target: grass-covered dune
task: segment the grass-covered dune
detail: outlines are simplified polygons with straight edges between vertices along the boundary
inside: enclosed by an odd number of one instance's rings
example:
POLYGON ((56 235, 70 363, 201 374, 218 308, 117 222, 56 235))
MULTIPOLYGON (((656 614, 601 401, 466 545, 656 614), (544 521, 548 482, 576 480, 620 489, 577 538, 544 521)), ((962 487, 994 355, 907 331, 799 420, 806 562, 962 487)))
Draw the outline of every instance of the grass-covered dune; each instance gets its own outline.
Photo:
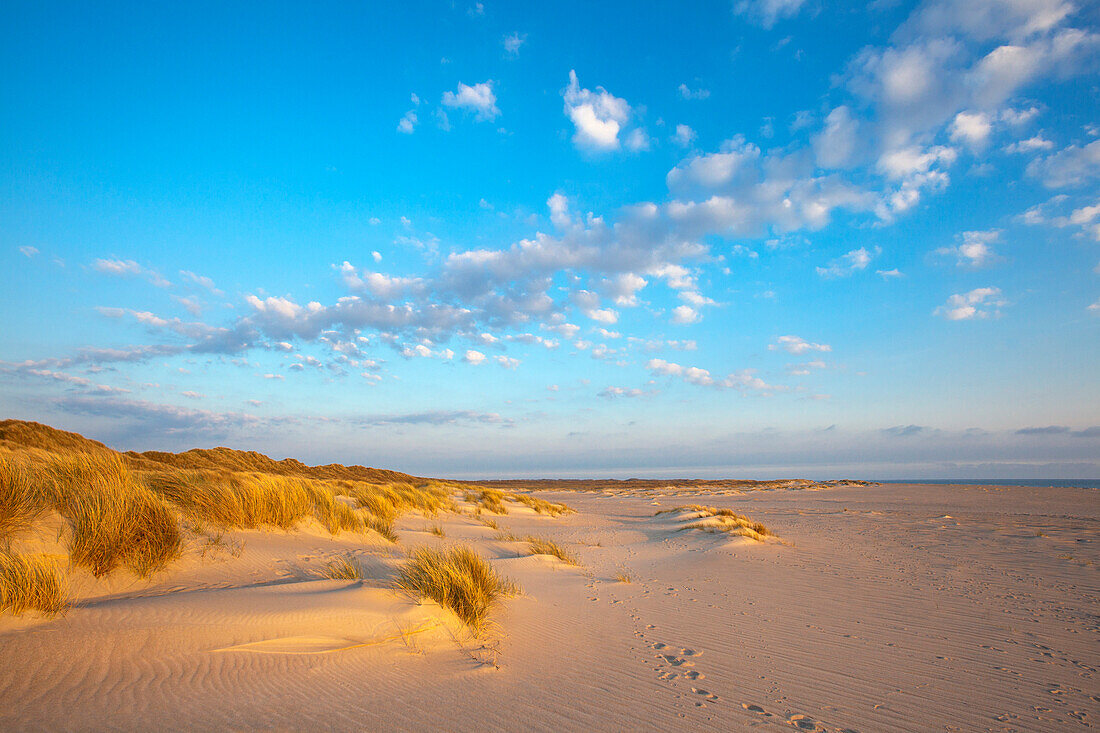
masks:
POLYGON ((292 459, 277 461, 258 453, 221 448, 180 453, 121 453, 79 435, 31 422, 8 420, 0 422, 0 612, 35 610, 49 614, 63 610, 67 574, 84 570, 97 579, 121 571, 142 578, 167 568, 191 546, 234 529, 291 529, 311 521, 333 535, 343 532, 374 533, 392 542, 397 540, 393 522, 405 511, 417 510, 429 515, 454 507, 454 485, 392 471, 341 465, 311 467, 292 459), (65 553, 41 551, 42 537, 53 538, 53 547, 65 553))

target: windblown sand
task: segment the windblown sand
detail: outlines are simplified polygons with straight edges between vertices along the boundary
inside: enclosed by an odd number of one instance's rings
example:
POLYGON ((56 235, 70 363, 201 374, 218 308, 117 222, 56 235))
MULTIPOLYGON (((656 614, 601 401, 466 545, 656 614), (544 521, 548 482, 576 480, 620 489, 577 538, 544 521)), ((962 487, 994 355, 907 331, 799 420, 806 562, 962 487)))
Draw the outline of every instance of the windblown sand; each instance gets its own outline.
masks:
POLYGON ((551 519, 515 505, 496 521, 507 532, 551 538, 580 557, 583 566, 573 568, 547 556, 525 556, 526 544, 493 539, 497 533, 470 516, 403 517, 396 546, 358 534, 333 538, 320 531, 228 533, 225 546, 189 558, 151 581, 76 582, 74 609, 51 621, 0 616, 0 730, 274 730, 721 730, 746 726, 805 731, 1076 730, 1100 725, 1100 499, 1096 490, 887 485, 719 495, 693 492, 542 493, 580 512, 551 519), (419 605, 387 588, 395 568, 412 546, 469 543, 525 590, 499 607, 488 640, 474 641, 448 612, 431 603, 419 605), (768 525, 783 541, 761 542, 677 528, 677 517, 655 511, 695 503, 730 508, 768 525), (318 580, 317 570, 349 551, 359 557, 365 580, 318 580), (446 537, 428 532, 438 521, 446 537))

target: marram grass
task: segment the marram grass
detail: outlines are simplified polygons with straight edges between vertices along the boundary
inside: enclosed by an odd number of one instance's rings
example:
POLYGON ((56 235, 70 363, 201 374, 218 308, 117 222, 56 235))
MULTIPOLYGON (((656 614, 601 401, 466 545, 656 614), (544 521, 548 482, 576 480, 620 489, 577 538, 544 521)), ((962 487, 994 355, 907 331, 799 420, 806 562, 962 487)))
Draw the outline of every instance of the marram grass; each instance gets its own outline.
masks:
POLYGON ((461 546, 441 551, 425 547, 417 549, 401 568, 394 586, 416 598, 430 598, 454 613, 476 633, 482 630, 490 613, 501 597, 517 592, 514 584, 499 575, 489 563, 468 547, 461 546))
POLYGON ((66 587, 63 571, 55 560, 45 555, 24 555, 0 551, 0 613, 7 612, 17 615, 33 610, 49 616, 63 612, 68 605, 66 587))

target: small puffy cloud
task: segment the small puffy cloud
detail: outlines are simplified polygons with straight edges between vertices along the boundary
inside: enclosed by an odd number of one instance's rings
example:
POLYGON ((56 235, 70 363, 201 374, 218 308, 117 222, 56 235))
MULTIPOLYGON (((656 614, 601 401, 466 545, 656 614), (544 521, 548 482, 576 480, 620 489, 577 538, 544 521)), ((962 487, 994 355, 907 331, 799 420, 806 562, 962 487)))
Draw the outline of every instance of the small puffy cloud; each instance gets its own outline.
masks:
POLYGON ((1004 148, 1005 152, 1015 154, 1025 154, 1033 152, 1051 150, 1054 146, 1053 142, 1044 138, 1040 135, 1036 135, 1029 138, 1010 144, 1004 148))
POLYGON ((463 360, 468 363, 474 365, 478 365, 482 363, 486 360, 486 356, 481 352, 474 350, 466 350, 463 360))
POLYGON ((1100 297, 1095 302, 1089 305, 1086 309, 1090 312, 1096 314, 1100 314, 1100 297))
POLYGON ((569 85, 562 91, 565 113, 575 125, 574 143, 579 147, 597 150, 614 150, 620 147, 619 135, 630 118, 632 110, 626 100, 616 97, 600 87, 593 91, 581 88, 575 71, 571 70, 569 76, 569 85))
POLYGON ((827 278, 835 278, 846 277, 858 271, 865 269, 872 260, 879 252, 878 247, 873 251, 869 251, 864 247, 851 251, 832 261, 825 267, 815 267, 816 272, 819 276, 827 278))
POLYGON ((504 37, 503 41, 503 45, 506 53, 511 56, 518 56, 521 47, 526 41, 526 34, 520 34, 516 32, 504 37))
POLYGON ((1040 179, 1047 188, 1062 188, 1082 185, 1100 177, 1100 139, 1082 147, 1072 145, 1048 157, 1034 160, 1027 166, 1027 173, 1033 177, 1040 179))
POLYGON ((934 315, 940 316, 948 320, 959 320, 982 319, 998 314, 999 307, 1006 305, 1007 301, 1002 298, 1000 289, 994 287, 976 288, 966 293, 956 294, 951 295, 944 305, 940 306, 934 311, 934 315))
POLYGON ((644 129, 640 128, 634 128, 627 136, 625 140, 625 145, 627 149, 633 152, 649 151, 652 141, 644 129))
POLYGON ((643 390, 635 388, 629 389, 616 386, 609 386, 598 393, 599 397, 609 398, 624 397, 630 398, 635 397, 639 397, 645 394, 643 390))
POLYGON ((28 258, 32 258, 40 252, 36 247, 26 245, 19 247, 19 251, 28 258))
POLYGON ((710 95, 710 91, 706 89, 702 88, 694 90, 688 87, 685 83, 681 83, 678 88, 681 98, 688 100, 700 100, 707 99, 710 95))
POLYGON ((604 280, 600 288, 601 292, 612 299, 618 306, 634 306, 638 305, 637 293, 647 285, 646 279, 635 273, 628 272, 613 276, 604 280))
POLYGON ((496 104, 497 99, 493 91, 493 81, 489 80, 470 86, 460 82, 455 92, 445 91, 442 98, 442 104, 447 107, 465 110, 474 114, 477 121, 490 121, 499 116, 500 111, 496 104))
POLYGON ((142 266, 133 260, 107 259, 95 259, 91 266, 96 271, 107 275, 124 277, 137 276, 143 277, 156 287, 161 288, 171 287, 171 283, 156 271, 142 266))
POLYGON ((671 138, 674 143, 682 147, 686 147, 690 146, 697 136, 696 132, 689 126, 685 124, 677 124, 674 133, 671 138))
POLYGON ((831 352, 831 345, 808 342, 800 337, 792 335, 779 336, 774 343, 768 345, 768 350, 773 351, 782 350, 795 355, 801 354, 812 351, 823 352, 831 352))
POLYGON ((955 117, 950 128, 950 136, 952 141, 963 143, 969 147, 978 150, 982 149, 987 145, 989 137, 992 131, 992 125, 989 115, 982 112, 960 112, 955 117))
POLYGON ((740 0, 734 4, 734 13, 746 17, 749 21, 768 29, 772 28, 779 20, 795 16, 800 11, 806 0, 740 0))
POLYGON ((877 270, 876 273, 885 280, 900 278, 905 275, 898 269, 895 268, 890 270, 877 270))
POLYGON ((749 391, 768 392, 781 391, 785 388, 768 384, 748 370, 732 373, 721 379, 713 377, 708 370, 697 367, 686 366, 660 359, 650 359, 646 365, 646 369, 657 376, 666 376, 678 378, 684 381, 698 386, 713 387, 721 389, 734 389, 740 391, 749 391))
POLYGON ((142 273, 143 269, 136 261, 130 260, 102 259, 96 259, 92 264, 93 269, 104 274, 119 276, 130 275, 137 275, 142 273))
POLYGON ((991 245, 1000 240, 1001 230, 996 229, 992 230, 963 232, 960 236, 961 243, 956 247, 937 248, 936 254, 955 257, 958 266, 976 268, 982 267, 997 259, 991 245))
POLYGON ((179 272, 181 278, 207 290, 215 295, 223 295, 223 292, 217 288, 213 280, 209 277, 197 274, 191 271, 181 270, 179 272))
POLYGON ((811 139, 817 164, 823 168, 844 168, 853 163, 859 146, 858 123, 847 106, 841 105, 832 110, 826 118, 824 129, 811 139))
POLYGON ((502 355, 498 355, 493 358, 502 368, 514 370, 519 367, 520 360, 502 355))
POLYGON ((696 309, 688 305, 681 305, 672 309, 672 323, 677 324, 690 324, 698 322, 701 317, 696 309))
POLYGON ((788 364, 787 369, 788 373, 795 376, 802 376, 809 375, 812 370, 816 370, 825 369, 828 365, 823 361, 819 359, 799 364, 788 364))
POLYGON ((396 128, 398 132, 405 134, 412 134, 418 122, 418 118, 417 113, 413 110, 409 110, 399 121, 396 128))

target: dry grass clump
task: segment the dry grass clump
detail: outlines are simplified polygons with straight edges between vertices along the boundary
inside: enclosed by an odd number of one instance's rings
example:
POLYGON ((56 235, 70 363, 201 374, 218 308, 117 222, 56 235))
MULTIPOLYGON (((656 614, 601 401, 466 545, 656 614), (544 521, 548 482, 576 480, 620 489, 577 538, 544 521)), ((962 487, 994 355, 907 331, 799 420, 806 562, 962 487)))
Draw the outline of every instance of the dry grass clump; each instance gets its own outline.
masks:
POLYGON ((56 561, 44 555, 23 555, 0 551, 0 612, 9 612, 18 615, 30 610, 36 610, 46 615, 56 615, 67 608, 67 594, 62 570, 56 561))
POLYGON ((445 550, 419 548, 401 568, 394 585, 417 599, 429 598, 452 611, 475 632, 481 631, 490 612, 501 597, 517 592, 515 585, 497 574, 490 564, 468 547, 460 546, 445 550))
POLYGON ((322 577, 335 580, 359 580, 363 578, 362 568, 352 555, 346 555, 330 562, 329 562, 321 572, 322 577))
POLYGON ((253 528, 272 526, 288 530, 309 517, 314 517, 333 535, 343 531, 362 531, 365 520, 351 507, 338 500, 333 491, 325 483, 304 479, 264 474, 221 474, 216 472, 179 470, 147 474, 146 481, 155 492, 194 518, 226 528, 253 528))
POLYGON ((50 498, 41 481, 35 481, 29 466, 17 459, 0 456, 0 537, 8 536, 28 529, 48 512, 51 504, 50 498))
POLYGON ((98 577, 109 573, 121 564, 142 578, 162 568, 181 555, 183 539, 178 517, 162 499, 138 481, 117 455, 102 453, 86 453, 58 457, 48 466, 47 473, 54 506, 67 521, 70 529, 69 546, 71 559, 74 564, 85 567, 98 577))
POLYGON ((467 492, 464 497, 466 501, 472 503, 489 512, 500 515, 505 515, 508 511, 504 503, 506 497, 503 492, 493 489, 484 489, 476 493, 472 492, 467 492))
POLYGON ((575 513, 574 509, 563 503, 556 503, 523 494, 506 493, 496 489, 486 488, 475 492, 466 492, 464 499, 477 507, 498 515, 503 515, 509 513, 504 501, 513 501, 529 507, 539 514, 547 514, 554 517, 564 514, 575 513))
POLYGON ((482 518, 481 521, 483 525, 495 530, 500 530, 499 524, 494 520, 490 518, 482 518))
POLYGON ((554 556, 563 562, 570 565, 576 566, 580 564, 579 559, 574 555, 552 541, 544 538, 528 537, 527 539, 529 554, 536 555, 542 554, 554 556))
POLYGON ((445 531, 442 526, 438 524, 434 524, 429 528, 429 532, 433 535, 442 538, 446 536, 445 531))
POLYGON ((657 511, 657 515, 673 512, 694 512, 700 515, 693 520, 679 529, 684 530, 694 529, 706 532, 715 533, 721 532, 750 538, 759 541, 776 536, 768 527, 745 516, 726 508, 718 508, 695 504, 677 507, 672 509, 657 511))
POLYGON ((509 499, 523 504, 529 507, 539 514, 547 514, 554 517, 564 514, 576 513, 575 509, 563 503, 557 503, 551 502, 532 496, 521 494, 508 495, 509 499))
POLYGON ((635 579, 634 575, 628 570, 624 568, 619 570, 614 577, 615 580, 620 583, 629 584, 633 583, 635 579))

